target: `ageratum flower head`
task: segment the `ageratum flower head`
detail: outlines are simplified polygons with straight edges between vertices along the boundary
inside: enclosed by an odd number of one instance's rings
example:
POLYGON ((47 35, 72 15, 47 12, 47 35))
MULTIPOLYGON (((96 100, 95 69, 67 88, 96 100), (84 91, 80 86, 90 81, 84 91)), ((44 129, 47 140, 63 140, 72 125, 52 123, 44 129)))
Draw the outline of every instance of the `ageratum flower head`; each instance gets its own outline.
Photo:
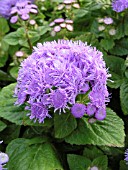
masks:
POLYGON ((108 93, 106 85, 106 81, 108 77, 107 70, 105 64, 102 57, 102 53, 94 48, 80 41, 73 42, 68 40, 58 40, 58 42, 54 41, 41 44, 39 43, 34 49, 33 53, 26 59, 22 62, 17 81, 17 85, 15 90, 15 94, 18 98, 16 104, 20 105, 24 103, 28 103, 26 109, 30 111, 30 119, 36 119, 40 121, 38 122, 43 122, 46 117, 51 117, 49 111, 54 108, 54 112, 58 111, 60 113, 64 112, 66 114, 66 110, 70 110, 73 116, 77 118, 80 118, 86 114, 87 115, 99 120, 103 120, 106 116, 106 104, 109 100, 108 97, 108 93), (88 102, 84 103, 77 101, 79 95, 85 95, 88 94, 88 102))
POLYGON ((117 12, 121 12, 125 10, 127 7, 128 9, 128 1, 126 0, 113 0, 112 5, 113 10, 117 12))

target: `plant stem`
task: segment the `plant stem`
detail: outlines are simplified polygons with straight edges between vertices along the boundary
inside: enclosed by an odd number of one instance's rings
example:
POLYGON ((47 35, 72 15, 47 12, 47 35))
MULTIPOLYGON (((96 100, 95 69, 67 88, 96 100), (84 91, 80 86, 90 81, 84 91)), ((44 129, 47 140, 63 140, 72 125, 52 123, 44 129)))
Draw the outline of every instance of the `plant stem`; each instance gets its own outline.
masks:
POLYGON ((28 34, 28 29, 26 24, 25 26, 25 31, 28 44, 31 50, 33 49, 31 48, 33 48, 28 34))

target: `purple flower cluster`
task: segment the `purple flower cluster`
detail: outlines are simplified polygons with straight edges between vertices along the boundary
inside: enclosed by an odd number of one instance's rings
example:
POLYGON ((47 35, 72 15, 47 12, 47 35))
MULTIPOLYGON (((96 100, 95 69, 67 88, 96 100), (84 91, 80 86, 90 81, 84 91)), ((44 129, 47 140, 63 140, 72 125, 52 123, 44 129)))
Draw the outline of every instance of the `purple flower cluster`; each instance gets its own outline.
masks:
POLYGON ((126 0, 113 0, 112 5, 113 10, 117 12, 121 12, 127 8, 128 8, 128 1, 126 0))
POLYGON ((128 165, 128 148, 125 152, 125 159, 124 159, 128 165))
MULTIPOLYGON (((8 155, 2 152, 0 152, 0 170, 3 170, 3 166, 9 161, 9 159, 8 155)), ((2 142, 4 141, 0 141, 0 145, 2 142)))
POLYGON ((9 18, 10 18, 10 22, 12 23, 16 23, 18 21, 18 17, 19 17, 23 20, 28 20, 29 18, 29 13, 34 13, 34 14, 38 12, 37 10, 37 6, 34 4, 32 4, 33 0, 11 0, 13 1, 5 0, 1 0, 0 3, 0 15, 8 19, 9 18))
POLYGON ((73 27, 72 23, 73 25, 73 20, 67 19, 64 20, 63 18, 58 18, 56 19, 48 25, 51 27, 53 27, 54 25, 54 27, 51 34, 52 35, 54 36, 56 33, 57 32, 61 31, 61 29, 65 28, 69 31, 73 31, 73 27))
POLYGON ((86 114, 99 120, 103 120, 106 116, 106 102, 109 102, 108 96, 109 96, 106 85, 106 81, 108 76, 105 64, 102 57, 102 53, 94 48, 80 41, 73 42, 68 40, 58 40, 58 42, 54 41, 44 43, 43 45, 39 43, 34 49, 33 53, 25 60, 21 64, 17 81, 17 85, 15 90, 15 94, 18 98, 16 104, 20 105, 26 102, 28 103, 26 107, 27 110, 30 110, 30 119, 37 119, 40 123, 43 122, 46 117, 51 117, 49 110, 53 107, 54 112, 58 111, 60 115, 63 111, 65 113, 67 109, 71 111, 72 115, 77 118, 80 118, 86 114), (82 95, 87 94, 88 91, 88 96, 89 102, 85 103, 79 102, 77 100, 78 95, 82 95))

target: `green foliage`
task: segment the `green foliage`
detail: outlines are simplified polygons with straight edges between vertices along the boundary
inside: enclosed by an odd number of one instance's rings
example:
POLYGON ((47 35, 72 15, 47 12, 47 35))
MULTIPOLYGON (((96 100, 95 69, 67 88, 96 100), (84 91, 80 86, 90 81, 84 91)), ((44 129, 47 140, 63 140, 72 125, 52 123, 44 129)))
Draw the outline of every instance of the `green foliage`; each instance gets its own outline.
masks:
POLYGON ((17 32, 12 32, 8 34, 4 37, 4 41, 10 45, 17 45, 19 41, 18 37, 17 32))
POLYGON ((107 116, 105 120, 103 121, 97 121, 97 122, 92 124, 88 122, 86 118, 83 118, 79 120, 77 129, 74 131, 65 139, 66 141, 67 142, 71 144, 84 145, 86 144, 101 145, 99 146, 104 145, 118 147, 123 147, 124 145, 124 139, 125 135, 124 130, 124 124, 121 118, 118 117, 115 112, 108 108, 107 111, 107 116))
MULTIPOLYGON (((127 139, 128 137, 127 131, 128 125, 128 62, 128 19, 127 8, 125 11, 118 13, 112 10, 111 4, 112 0, 80 0, 73 4, 78 3, 80 8, 75 8, 72 4, 64 5, 62 10, 58 10, 58 5, 62 5, 63 0, 51 0, 47 1, 37 0, 35 2, 38 7, 38 15, 31 14, 29 20, 25 21, 21 20, 14 24, 10 24, 10 21, 0 17, 0 141, 3 140, 3 142, 0 146, 0 151, 4 152, 6 150, 9 155, 10 162, 7 165, 8 170, 91 170, 89 169, 96 166, 100 170, 117 170, 115 169, 126 170, 128 167, 123 159, 124 159, 124 151, 128 145, 127 139), (85 117, 78 119, 74 118, 70 112, 67 112, 60 115, 57 113, 50 112, 53 118, 49 119, 45 119, 45 122, 40 124, 29 119, 28 112, 24 109, 26 105, 18 106, 14 105, 16 99, 14 96, 14 90, 19 69, 21 62, 31 54, 34 46, 36 46, 38 42, 43 43, 49 41, 63 39, 80 40, 96 48, 102 52, 110 76, 107 83, 110 96, 110 102, 107 109, 107 118, 103 121, 97 121, 93 123, 89 123, 89 118, 85 117), (62 29, 53 36, 50 34, 54 27, 50 27, 49 24, 57 18, 72 19, 74 31, 70 31, 65 28, 62 29), (113 19, 113 23, 108 25, 98 19, 103 19, 106 17, 110 17, 113 19), (24 51, 24 57, 18 57, 15 55, 17 51, 24 51), (28 22, 32 19, 36 21, 35 25, 32 25, 28 22), (115 34, 111 36, 110 31, 111 29, 115 30, 115 34), (99 30, 100 26, 103 26, 103 30, 99 30), (126 133, 126 140, 125 137, 125 131, 126 133)), ((82 95, 78 95, 79 101, 83 100, 82 95)), ((84 96, 87 103, 86 95, 84 96)))
POLYGON ((13 140, 19 137, 20 133, 20 131, 21 127, 14 124, 9 124, 4 130, 4 131, 0 133, 0 140, 3 140, 5 144, 8 144, 13 140))
POLYGON ((110 55, 106 55, 105 57, 104 55, 104 59, 109 70, 108 70, 111 75, 110 79, 109 77, 110 80, 108 82, 108 86, 112 88, 116 88, 120 87, 122 83, 124 78, 124 74, 125 68, 126 68, 124 64, 125 64, 125 60, 119 57, 114 56, 110 55))
POLYGON ((63 138, 67 136, 77 127, 77 123, 75 118, 73 117, 71 113, 64 113, 66 114, 58 115, 60 114, 55 114, 54 119, 55 136, 57 138, 63 138))
POLYGON ((83 156, 71 154, 69 154, 68 156, 67 154, 67 159, 69 164, 70 170, 88 170, 89 165, 90 167, 91 161, 83 156))
POLYGON ((91 161, 90 159, 86 158, 86 156, 75 155, 73 154, 69 154, 67 157, 70 169, 71 170, 88 170, 93 167, 97 167, 100 170, 107 170, 108 163, 108 159, 107 156, 103 155, 102 156, 98 156, 94 159, 91 161))
POLYGON ((128 94, 127 96, 128 92, 128 81, 126 78, 126 82, 125 80, 121 85, 120 90, 120 96, 121 106, 122 110, 125 115, 128 115, 128 94))
POLYGON ((2 18, 0 18, 0 35, 4 35, 5 33, 9 32, 9 27, 6 19, 2 18))
POLYGON ((100 156, 103 156, 104 155, 102 151, 95 146, 91 146, 89 147, 85 147, 83 153, 84 156, 87 156, 85 157, 91 160, 95 160, 94 159, 100 156))
POLYGON ((115 55, 123 56, 124 55, 128 55, 128 45, 127 47, 128 42, 128 38, 124 38, 119 41, 115 42, 115 47, 114 45, 113 49, 110 50, 111 53, 115 55))
POLYGON ((22 138, 20 139, 16 139, 11 142, 8 146, 7 148, 7 152, 10 157, 10 160, 7 167, 9 168, 7 169, 20 170, 47 170, 57 170, 55 169, 63 170, 63 168, 59 160, 55 149, 53 145, 47 142, 47 140, 42 138, 30 139, 31 140, 22 138))
POLYGON ((0 132, 4 130, 7 126, 5 123, 0 120, 0 132))
POLYGON ((114 39, 102 39, 100 43, 101 47, 103 47, 103 49, 107 51, 113 48, 115 44, 113 40, 114 39))

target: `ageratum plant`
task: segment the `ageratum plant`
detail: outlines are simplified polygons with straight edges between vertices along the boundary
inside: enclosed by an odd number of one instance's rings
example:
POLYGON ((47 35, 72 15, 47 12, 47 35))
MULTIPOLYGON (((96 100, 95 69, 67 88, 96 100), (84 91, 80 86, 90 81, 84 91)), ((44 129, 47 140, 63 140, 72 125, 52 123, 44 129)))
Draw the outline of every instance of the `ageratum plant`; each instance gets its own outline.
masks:
POLYGON ((103 54, 95 48, 89 46, 85 43, 78 41, 73 42, 68 40, 59 40, 58 42, 54 41, 44 43, 43 45, 39 43, 34 49, 32 54, 28 58, 22 62, 17 81, 17 85, 15 90, 15 94, 18 98, 15 104, 21 105, 27 103, 26 109, 30 111, 30 119, 34 119, 39 121, 39 123, 43 122, 46 117, 52 118, 50 112, 53 108, 55 114, 65 114, 69 110, 74 117, 79 118, 84 116, 93 117, 98 120, 103 120, 106 116, 106 102, 109 102, 109 94, 106 86, 106 82, 109 75, 106 68, 105 63, 102 58, 103 54))

